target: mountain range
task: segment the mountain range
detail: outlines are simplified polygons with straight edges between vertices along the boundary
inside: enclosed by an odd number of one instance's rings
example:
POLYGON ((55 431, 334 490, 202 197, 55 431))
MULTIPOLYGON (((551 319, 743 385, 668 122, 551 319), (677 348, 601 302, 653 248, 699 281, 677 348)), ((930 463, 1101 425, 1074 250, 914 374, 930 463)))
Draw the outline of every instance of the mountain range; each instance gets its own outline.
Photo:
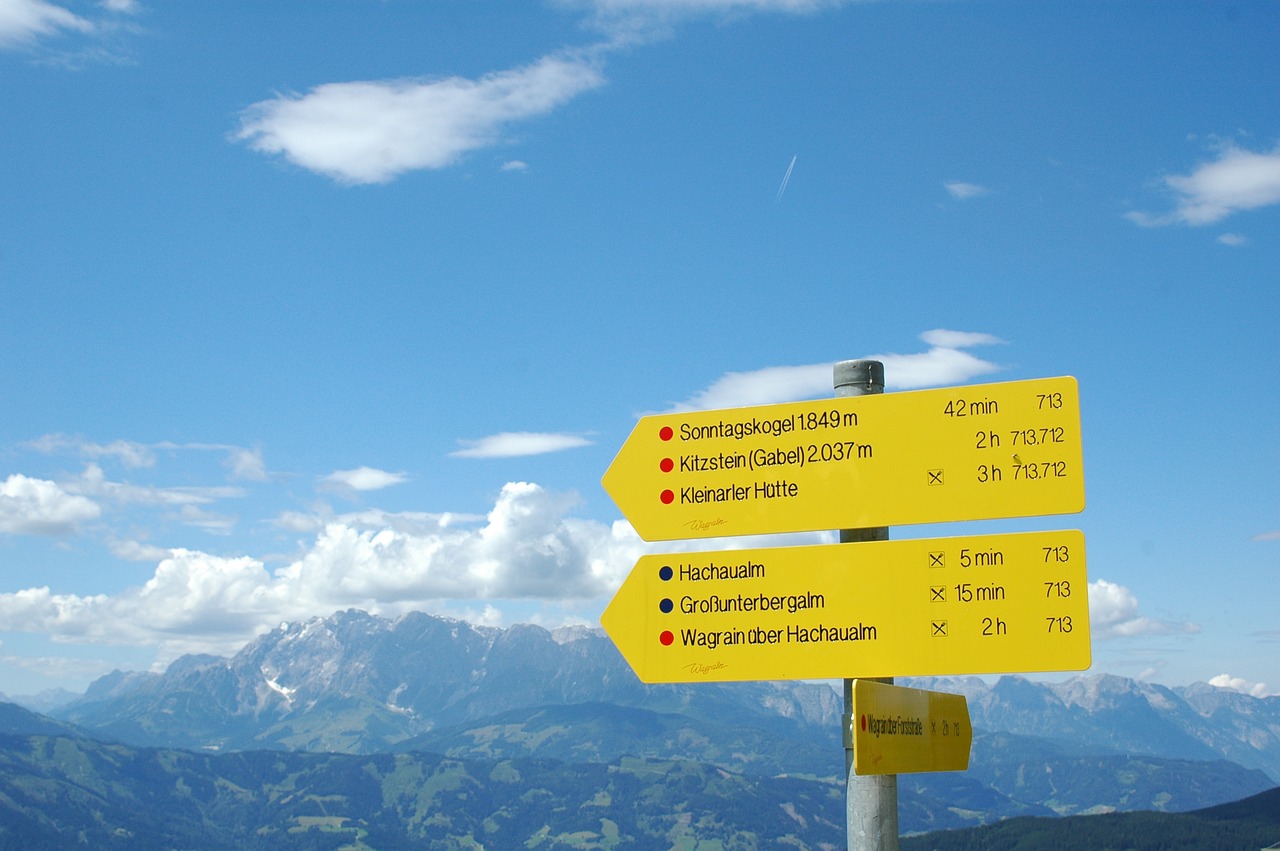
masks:
MULTIPOLYGON (((641 776, 665 774, 674 764, 766 788, 784 780, 793 785, 781 801, 809 825, 843 822, 843 771, 840 698, 830 683, 789 682, 646 685, 638 680, 602 631, 579 627, 549 631, 529 624, 501 630, 420 614, 389 620, 354 610, 279 627, 253 641, 233 657, 187 656, 160 673, 116 672, 93 683, 84 695, 9 729, 0 715, 0 734, 101 742, 136 751, 197 754, 216 772, 218 758, 247 753, 289 752, 288 760, 349 758, 375 775, 383 771, 368 759, 422 760, 427 753, 468 766, 470 776, 529 761, 573 776, 599 765, 618 773, 649 765, 664 766, 641 776), (796 810, 801 797, 817 810, 796 810)), ((904 833, 967 827, 1019 816, 1051 816, 1131 810, 1190 811, 1244 798, 1274 787, 1280 775, 1280 698, 1256 698, 1202 684, 1175 689, 1097 674, 1049 684, 1020 677, 906 679, 900 684, 966 694, 976 737, 967 772, 901 775, 899 817, 904 833)), ((15 738, 11 758, 28 767, 40 762, 15 738)))

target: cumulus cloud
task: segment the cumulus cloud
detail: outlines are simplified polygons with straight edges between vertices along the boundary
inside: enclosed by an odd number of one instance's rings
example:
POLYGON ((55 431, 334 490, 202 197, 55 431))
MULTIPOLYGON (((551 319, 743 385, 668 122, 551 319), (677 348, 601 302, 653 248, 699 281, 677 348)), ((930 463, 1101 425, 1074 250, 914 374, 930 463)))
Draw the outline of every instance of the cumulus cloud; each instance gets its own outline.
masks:
POLYGON ((261 153, 282 155, 292 163, 347 184, 385 183, 410 170, 446 168, 470 151, 501 143, 508 125, 543 115, 581 94, 602 85, 604 80, 596 61, 568 56, 547 56, 523 68, 493 73, 474 80, 457 77, 436 80, 410 79, 332 83, 319 86, 304 95, 282 95, 253 105, 243 112, 237 138, 261 153))
POLYGON ((1138 211, 1127 212, 1126 217, 1137 224, 1149 227, 1176 224, 1195 226, 1215 223, 1237 212, 1280 204, 1280 145, 1267 152, 1253 152, 1229 143, 1220 148, 1217 159, 1203 163, 1187 175, 1167 175, 1160 182, 1175 195, 1175 208, 1168 213, 1154 214, 1138 211))
POLYGON ((1257 683, 1248 681, 1242 678, 1232 676, 1224 673, 1214 677, 1208 681, 1210 685, 1220 688, 1239 692, 1256 697, 1268 697, 1270 693, 1265 683, 1257 683))
POLYGON ((59 594, 45 586, 0 594, 0 631, 45 632, 57 640, 148 645, 178 642, 185 649, 223 647, 235 637, 243 641, 283 620, 298 620, 352 606, 388 615, 414 609, 431 610, 448 601, 470 602, 509 599, 550 600, 597 599, 613 591, 647 547, 624 521, 608 525, 568 516, 577 498, 528 483, 506 484, 488 515, 479 524, 463 525, 424 516, 395 528, 375 515, 337 519, 324 525, 302 554, 273 573, 258 558, 220 556, 189 549, 168 549, 147 582, 112 595, 59 594))
POLYGON ((92 32, 93 24, 64 7, 40 0, 0 0, 0 48, 11 47, 63 31, 92 32))
POLYGON ((507 432, 472 440, 459 440, 464 447, 449 454, 453 457, 476 458, 518 457, 544 454, 592 445, 590 441, 578 435, 559 433, 507 432))
POLYGON ((46 535, 65 535, 73 533, 79 524, 100 517, 101 509, 97 503, 83 496, 68 492, 55 482, 30 477, 20 474, 11 474, 0 486, 0 532, 15 534, 46 535))
POLYGON ((1199 625, 1193 623, 1156 620, 1140 614, 1138 600, 1131 590, 1119 584, 1100 579, 1089 584, 1089 596, 1091 635, 1101 639, 1156 635, 1194 634, 1200 631, 1199 625))
POLYGON ((958 181, 952 181, 944 183, 944 187, 949 194, 954 198, 958 200, 964 200, 983 195, 988 194, 990 190, 985 187, 976 184, 958 181))
MULTIPOLYGON (((771 367, 748 372, 729 372, 687 400, 671 407, 671 412, 703 410, 789 402, 832 395, 833 362, 808 365, 771 367)), ((914 354, 886 354, 870 355, 866 358, 884 363, 886 386, 901 390, 962 383, 978 376, 998 371, 998 366, 960 349, 1003 342, 991 334, 934 329, 920 336, 931 347, 928 351, 914 354)))

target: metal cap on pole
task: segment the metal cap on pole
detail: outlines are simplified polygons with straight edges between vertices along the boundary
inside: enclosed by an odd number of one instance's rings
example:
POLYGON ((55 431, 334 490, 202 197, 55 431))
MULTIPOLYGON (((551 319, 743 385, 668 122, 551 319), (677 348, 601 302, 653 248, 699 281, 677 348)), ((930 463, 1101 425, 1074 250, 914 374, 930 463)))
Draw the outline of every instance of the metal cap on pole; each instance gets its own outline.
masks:
POLYGON ((836 397, 869 395, 882 393, 884 389, 884 367, 882 362, 871 360, 850 360, 834 363, 833 380, 836 397))

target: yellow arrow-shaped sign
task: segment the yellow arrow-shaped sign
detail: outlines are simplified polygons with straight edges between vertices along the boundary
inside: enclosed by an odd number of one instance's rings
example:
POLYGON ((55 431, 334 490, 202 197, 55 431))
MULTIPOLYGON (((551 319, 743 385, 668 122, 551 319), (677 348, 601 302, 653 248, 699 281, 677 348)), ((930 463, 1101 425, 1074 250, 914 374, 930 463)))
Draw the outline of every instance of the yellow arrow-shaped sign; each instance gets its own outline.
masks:
POLYGON ((1078 390, 1074 377, 1055 378, 720 410, 642 417, 603 477, 603 485, 642 538, 650 541, 1074 513, 1083 510, 1085 500, 1078 390))
POLYGON ((1090 665, 1088 594, 1083 533, 1075 530, 642 556, 601 616, 601 624, 642 681, 652 683, 1000 673, 1081 670, 1090 665))
POLYGON ((851 747, 854 754, 854 773, 861 775, 967 770, 973 737, 966 697, 962 695, 923 690, 860 679, 852 683, 853 696, 851 716, 846 719, 846 747, 851 747))

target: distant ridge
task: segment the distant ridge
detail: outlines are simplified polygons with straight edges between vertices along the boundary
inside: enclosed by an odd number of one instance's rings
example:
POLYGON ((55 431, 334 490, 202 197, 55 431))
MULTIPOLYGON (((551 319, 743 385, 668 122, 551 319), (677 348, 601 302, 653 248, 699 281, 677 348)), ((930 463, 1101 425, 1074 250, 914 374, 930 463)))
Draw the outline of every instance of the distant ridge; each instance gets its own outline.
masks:
MULTIPOLYGON (((416 613, 392 620, 353 610, 281 625, 228 658, 188 655, 161 673, 116 672, 93 683, 82 698, 57 710, 57 717, 99 737, 140 747, 219 753, 265 750, 353 754, 436 752, 458 759, 554 759, 569 764, 611 764, 623 758, 688 759, 750 777, 808 777, 837 783, 843 776, 839 697, 828 683, 768 682, 656 685, 641 684, 602 631, 579 627, 551 631, 528 624, 499 629, 416 613)), ((1280 774, 1280 699, 1261 699, 1201 686, 1179 691, 1101 674, 1049 685, 1010 675, 989 683, 977 678, 903 679, 904 684, 967 694, 975 730, 974 751, 968 772, 902 776, 902 826, 912 831, 967 827, 1019 816, 1057 816, 1139 810, 1184 812, 1244 798, 1276 785, 1267 770, 1280 774)))
POLYGON ((1129 851, 1260 851, 1280 841, 1280 788, 1275 788, 1243 800, 1187 813, 1135 812, 1061 818, 1017 818, 987 826, 903 838, 900 843, 901 851, 1060 851, 1064 849, 1122 849, 1129 851))

